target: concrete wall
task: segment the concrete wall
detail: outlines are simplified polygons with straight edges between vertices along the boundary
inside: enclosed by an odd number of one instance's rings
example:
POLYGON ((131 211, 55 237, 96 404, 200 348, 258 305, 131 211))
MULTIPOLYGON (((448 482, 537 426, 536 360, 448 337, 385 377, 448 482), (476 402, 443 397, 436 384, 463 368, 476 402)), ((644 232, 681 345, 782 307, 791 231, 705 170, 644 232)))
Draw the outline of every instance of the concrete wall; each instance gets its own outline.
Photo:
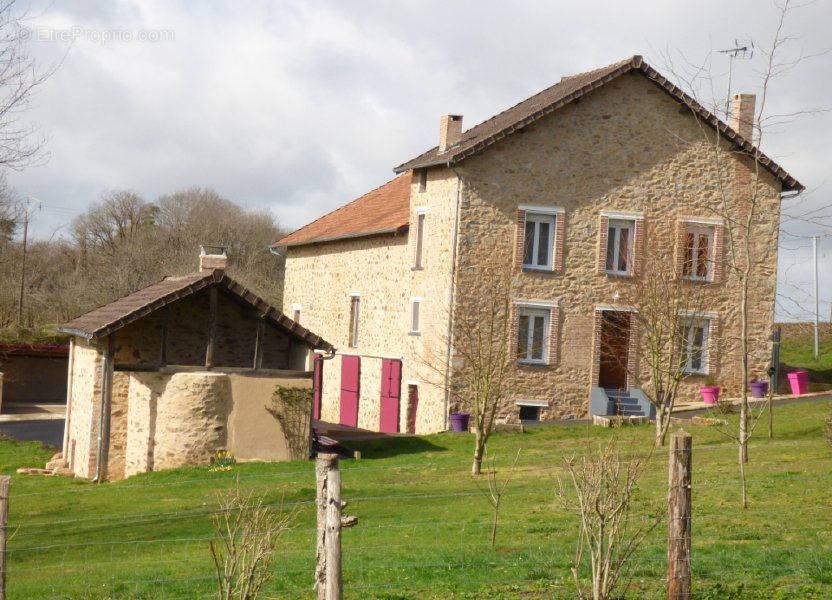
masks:
POLYGON ((8 355, 0 359, 0 372, 4 373, 2 396, 4 403, 50 403, 61 404, 66 401, 68 358, 8 355))
MULTIPOLYGON (((642 212, 645 221, 645 255, 672 265, 676 244, 675 233, 677 219, 719 217, 711 207, 721 201, 719 178, 728 185, 729 202, 740 159, 726 154, 722 175, 712 159, 712 145, 704 141, 701 127, 670 97, 640 75, 626 75, 502 141, 489 150, 464 162, 458 169, 464 182, 460 231, 460 264, 478 265, 511 256, 515 241, 517 208, 524 204, 565 208, 566 225, 563 269, 562 273, 517 271, 512 282, 512 297, 558 302, 560 319, 557 362, 550 366, 516 366, 512 375, 512 396, 501 409, 502 418, 517 418, 516 400, 549 401, 542 418, 580 417, 587 414, 590 384, 597 361, 594 315, 596 306, 615 304, 614 295, 631 296, 635 278, 608 276, 597 271, 600 211, 642 212)), ((754 228, 750 313, 752 375, 764 373, 769 357, 768 335, 772 324, 776 279, 780 185, 765 171, 760 189, 761 202, 754 228)), ((708 310, 718 314, 721 337, 712 341, 720 346, 714 372, 719 384, 734 394, 740 387, 737 348, 728 343, 739 335, 738 280, 728 272, 719 283, 704 283, 708 310)), ((457 309, 471 313, 482 309, 477 274, 460 269, 457 309)), ((683 384, 680 394, 685 399, 695 397, 704 377, 691 375, 683 384)))

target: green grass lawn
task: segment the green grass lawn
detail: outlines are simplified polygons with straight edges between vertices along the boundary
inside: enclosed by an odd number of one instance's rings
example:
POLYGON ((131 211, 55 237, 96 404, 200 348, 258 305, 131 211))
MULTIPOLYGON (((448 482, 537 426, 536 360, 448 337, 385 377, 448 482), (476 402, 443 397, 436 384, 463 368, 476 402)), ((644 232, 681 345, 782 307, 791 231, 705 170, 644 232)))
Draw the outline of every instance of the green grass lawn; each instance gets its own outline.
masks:
POLYGON ((812 324, 806 323, 790 323, 781 325, 781 363, 786 367, 782 376, 783 384, 780 391, 787 391, 788 385, 785 372, 792 369, 800 368, 809 370, 810 390, 825 389, 832 389, 832 323, 821 323, 819 330, 819 355, 816 361, 814 357, 814 336, 812 324))
MULTIPOLYGON (((488 546, 490 507, 468 470, 472 436, 448 434, 361 444, 362 461, 342 461, 343 497, 349 501, 348 513, 359 516, 359 526, 344 532, 344 579, 347 598, 574 598, 569 572, 576 533, 576 518, 557 506, 552 489, 565 457, 586 451, 587 445, 613 435, 645 449, 653 437, 650 425, 612 431, 582 425, 494 435, 489 448, 499 463, 509 462, 518 448, 522 450, 515 476, 507 491, 496 549, 488 546)), ((312 462, 238 464, 232 472, 212 473, 206 468, 189 468, 138 476, 119 483, 99 485, 66 479, 13 475, 11 489, 10 526, 13 536, 8 546, 9 598, 208 598, 212 591, 212 567, 206 544, 211 535, 209 516, 216 503, 216 493, 235 482, 266 495, 271 502, 301 507, 296 528, 286 536, 274 563, 274 577, 262 598, 311 598, 314 560, 314 478, 312 462)), ((735 446, 712 428, 694 427, 693 556, 695 598, 832 598, 832 451, 824 438, 823 423, 831 408, 829 401, 782 406, 775 411, 775 441, 765 439, 762 424, 750 446, 749 510, 740 510, 735 446)), ((662 523, 635 559, 630 598, 663 598, 666 528, 662 523)), ((51 454, 35 444, 0 441, 0 470, 10 474, 17 466, 42 463, 51 454)), ((667 466, 665 449, 655 456, 642 481, 645 503, 662 506, 666 497, 667 466)))

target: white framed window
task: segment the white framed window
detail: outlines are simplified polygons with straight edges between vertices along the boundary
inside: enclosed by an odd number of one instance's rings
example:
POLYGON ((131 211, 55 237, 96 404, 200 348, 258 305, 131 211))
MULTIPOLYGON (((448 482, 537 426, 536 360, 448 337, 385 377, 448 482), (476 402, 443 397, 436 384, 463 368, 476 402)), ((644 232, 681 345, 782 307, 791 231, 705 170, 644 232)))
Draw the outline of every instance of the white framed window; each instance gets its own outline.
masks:
POLYGON ((552 269, 556 213, 527 212, 525 222, 523 267, 534 269, 552 269))
POLYGON ((419 269, 423 268, 424 241, 426 217, 426 209, 417 209, 416 214, 416 227, 414 259, 414 268, 419 269))
POLYGON ((420 327, 421 307, 422 297, 413 297, 411 300, 411 317, 410 334, 419 334, 421 331, 420 327))
POLYGON ((683 321, 681 335, 681 357, 683 367, 686 373, 695 374, 708 374, 708 342, 710 323, 709 318, 699 318, 691 317, 683 321))
POLYGON ((713 276, 713 258, 714 226, 702 225, 689 223, 686 228, 685 238, 683 276, 688 279, 702 281, 710 281, 713 276))
POLYGON ((633 252, 633 246, 635 227, 635 220, 625 219, 609 219, 608 224, 606 258, 606 265, 605 269, 607 273, 617 275, 629 275, 631 272, 633 252))
POLYGON ((518 314, 517 355, 519 362, 531 364, 546 364, 548 356, 548 350, 549 324, 551 309, 522 306, 517 306, 518 314))
POLYGON ((301 306, 302 305, 298 303, 294 303, 290 306, 293 312, 293 320, 298 323, 300 322, 301 306))
POLYGON ((350 295, 349 335, 349 340, 348 345, 353 348, 358 346, 359 332, 360 296, 356 292, 350 295))

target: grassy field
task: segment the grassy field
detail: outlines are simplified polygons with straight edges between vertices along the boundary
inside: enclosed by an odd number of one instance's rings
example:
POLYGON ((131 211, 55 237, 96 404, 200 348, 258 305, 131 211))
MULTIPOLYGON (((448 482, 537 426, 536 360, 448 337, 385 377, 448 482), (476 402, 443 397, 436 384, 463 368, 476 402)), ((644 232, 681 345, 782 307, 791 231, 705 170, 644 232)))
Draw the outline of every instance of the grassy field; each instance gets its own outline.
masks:
MULTIPOLYGON (((615 431, 580 425, 495 435, 489 447, 499 463, 509 462, 522 447, 518 468, 506 495, 496 549, 488 547, 489 505, 469 473, 470 436, 449 434, 362 444, 363 460, 342 462, 344 497, 361 524, 344 532, 344 574, 347 598, 574 598, 568 571, 574 550, 576 519, 555 504, 552 489, 565 457, 586 451, 587 446, 615 433, 626 444, 648 445, 653 434, 649 425, 615 431)), ((9 564, 9 599, 144 598, 211 598, 212 568, 206 542, 212 536, 209 519, 218 491, 239 483, 266 495, 271 503, 300 506, 299 522, 281 545, 264 598, 312 598, 314 466, 306 461, 276 464, 252 463, 236 466, 232 472, 212 473, 206 468, 190 468, 138 476, 119 483, 98 485, 66 479, 13 475, 11 490, 9 564)), ((740 511, 735 447, 713 428, 690 427, 694 440, 693 568, 696 598, 832 598, 832 451, 824 439, 823 422, 832 407, 828 401, 782 406, 775 411, 776 439, 769 441, 759 429, 750 447, 750 509, 740 511)), ((634 579, 628 598, 663 598, 666 528, 661 525, 635 559, 634 579)), ((11 474, 18 466, 42 463, 51 453, 35 444, 4 441, 0 443, 0 471, 11 474)), ((662 505, 666 497, 666 451, 656 454, 643 480, 644 503, 662 505)))
MULTIPOLYGON (((812 323, 790 323, 780 325, 781 329, 781 363, 786 365, 786 371, 796 368, 803 368, 809 371, 810 385, 811 389, 829 389, 832 385, 832 323, 821 323, 819 329, 819 358, 814 360, 814 337, 812 323)), ((785 381, 785 375, 783 375, 784 385, 788 385, 785 381)))

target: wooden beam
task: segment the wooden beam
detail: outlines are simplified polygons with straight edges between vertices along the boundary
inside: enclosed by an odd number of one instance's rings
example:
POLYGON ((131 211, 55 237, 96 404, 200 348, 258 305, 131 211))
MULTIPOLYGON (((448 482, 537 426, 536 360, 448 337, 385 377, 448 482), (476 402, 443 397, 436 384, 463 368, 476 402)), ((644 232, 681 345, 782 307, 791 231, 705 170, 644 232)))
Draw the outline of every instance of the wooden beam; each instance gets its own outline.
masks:
POLYGON ((265 325, 262 318, 257 321, 253 365, 253 369, 256 371, 262 368, 263 350, 263 341, 265 325))
POLYGON ((162 321, 160 357, 160 366, 165 366, 167 363, 167 355, 168 337, 170 318, 170 308, 164 310, 161 317, 162 321))
POLYGON ((217 330, 218 294, 216 286, 210 288, 209 293, 209 299, 210 303, 209 310, 208 339, 206 351, 205 368, 209 370, 213 368, 215 363, 215 357, 217 330))

